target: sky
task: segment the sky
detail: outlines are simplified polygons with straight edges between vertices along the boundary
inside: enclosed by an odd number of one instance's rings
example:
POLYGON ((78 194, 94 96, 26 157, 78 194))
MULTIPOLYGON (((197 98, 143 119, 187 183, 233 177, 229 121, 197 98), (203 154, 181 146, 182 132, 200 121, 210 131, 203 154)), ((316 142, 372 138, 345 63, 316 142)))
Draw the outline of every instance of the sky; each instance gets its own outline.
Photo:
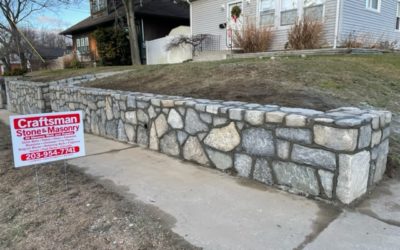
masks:
POLYGON ((58 32, 67 28, 90 16, 89 0, 83 0, 82 3, 53 9, 47 9, 39 11, 30 17, 24 25, 26 25, 34 29, 41 30, 57 31, 58 32))

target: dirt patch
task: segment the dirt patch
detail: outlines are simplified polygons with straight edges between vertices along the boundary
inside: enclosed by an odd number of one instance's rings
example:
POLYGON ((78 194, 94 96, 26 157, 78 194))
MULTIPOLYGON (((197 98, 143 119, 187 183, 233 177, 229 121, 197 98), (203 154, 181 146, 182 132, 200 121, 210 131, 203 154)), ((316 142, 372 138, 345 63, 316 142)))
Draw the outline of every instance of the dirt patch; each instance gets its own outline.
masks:
POLYGON ((119 195, 107 190, 101 185, 73 168, 69 167, 68 172, 69 189, 65 190, 63 169, 60 164, 52 164, 41 167, 39 171, 42 199, 48 201, 40 206, 37 205, 37 191, 34 177, 35 173, 33 168, 13 169, 8 127, 0 123, 0 167, 0 249, 197 249, 172 232, 164 214, 153 207, 139 202, 131 202, 119 195))
POLYGON ((393 54, 382 55, 354 56, 325 56, 301 58, 297 57, 270 59, 240 59, 214 62, 192 63, 169 65, 137 66, 131 72, 89 83, 85 86, 108 89, 114 89, 172 95, 176 95, 219 100, 234 100, 267 104, 276 104, 284 106, 310 108, 321 110, 325 110, 341 106, 365 104, 388 109, 394 112, 400 112, 400 106, 396 101, 400 94, 400 57, 393 54))

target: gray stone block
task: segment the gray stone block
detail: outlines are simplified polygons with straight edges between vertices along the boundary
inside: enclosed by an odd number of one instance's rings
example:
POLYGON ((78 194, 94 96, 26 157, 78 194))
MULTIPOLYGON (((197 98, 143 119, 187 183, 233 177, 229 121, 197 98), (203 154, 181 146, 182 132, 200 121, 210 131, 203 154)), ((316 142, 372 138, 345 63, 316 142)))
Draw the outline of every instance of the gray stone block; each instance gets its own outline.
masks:
POLYGON ((264 118, 265 114, 263 111, 253 110, 247 110, 245 113, 245 121, 252 125, 262 125, 264 121, 264 118))
POLYGON ((271 185, 273 184, 273 181, 271 169, 267 160, 265 159, 257 159, 255 163, 253 177, 256 180, 262 182, 266 184, 271 185))
POLYGON ((283 120, 284 118, 287 114, 283 112, 277 111, 272 111, 274 112, 270 112, 266 113, 266 122, 271 123, 283 123, 283 120))
MULTIPOLYGON (((190 136, 186 141, 183 147, 183 155, 184 159, 197 162, 198 163, 204 165, 209 165, 209 161, 200 142, 199 141, 195 136, 190 136)), ((179 139, 179 134, 178 137, 179 139)))
POLYGON ((213 124, 213 126, 219 126, 227 124, 228 120, 227 118, 219 117, 214 117, 213 124))
POLYGON ((273 140, 272 132, 261 128, 252 128, 243 130, 242 135, 242 146, 245 152, 251 155, 262 156, 273 156, 275 153, 274 138, 273 140))
POLYGON ((157 134, 157 135, 159 138, 163 136, 168 130, 168 127, 167 120, 164 114, 160 114, 156 119, 155 122, 155 126, 157 134))
POLYGON ((360 129, 360 133, 358 147, 359 148, 361 149, 369 146, 371 142, 372 131, 370 123, 369 125, 362 126, 360 129))
POLYGON ((208 127, 205 123, 201 121, 198 114, 192 109, 188 109, 186 113, 185 122, 185 131, 192 135, 194 135, 200 132, 206 132, 208 131, 208 127))
POLYGON ((358 129, 345 129, 330 127, 329 126, 315 125, 313 131, 314 129, 314 140, 316 144, 320 145, 336 150, 354 151, 356 149, 358 142, 358 129))
POLYGON ((136 134, 135 127, 131 125, 127 124, 123 125, 125 126, 125 131, 129 142, 134 142, 136 141, 136 137, 135 139, 136 134))
POLYGON ((175 109, 171 109, 168 116, 168 124, 174 129, 182 129, 184 126, 183 121, 181 116, 175 109))
POLYGON ((290 127, 302 127, 306 126, 307 120, 307 118, 305 116, 296 114, 289 114, 291 115, 287 115, 285 119, 286 125, 290 127))
POLYGON ((230 119, 239 121, 243 120, 243 114, 244 110, 242 109, 236 108, 238 109, 230 109, 229 112, 229 117, 230 119))
POLYGON ((373 178, 374 183, 381 181, 386 170, 387 161, 387 157, 389 152, 389 140, 387 139, 381 143, 376 149, 376 152, 377 156, 375 162, 375 167, 374 180, 373 178))
POLYGON ((244 177, 250 177, 252 166, 252 158, 249 156, 245 154, 235 154, 234 166, 239 176, 244 177))
POLYGON ((151 126, 150 132, 149 143, 149 147, 150 149, 158 151, 159 149, 159 139, 157 135, 155 123, 154 121, 151 126))
POLYGON ((163 137, 160 141, 160 146, 161 152, 168 154, 168 155, 177 156, 179 155, 180 151, 176 135, 175 131, 170 131, 170 132, 163 136, 163 137))
POLYGON ((319 195, 319 190, 318 181, 314 169, 304 166, 289 162, 273 161, 273 170, 276 176, 277 184, 287 186, 297 191, 307 194, 310 194, 315 196, 319 195))
POLYGON ((319 173, 321 183, 325 193, 328 198, 332 198, 333 186, 333 180, 334 174, 331 172, 322 170, 318 170, 318 175, 319 173))
POLYGON ((177 136, 179 144, 182 145, 185 141, 187 139, 188 135, 186 132, 182 131, 177 131, 177 136))
POLYGON ((368 175, 370 167, 370 153, 367 151, 363 151, 353 155, 341 154, 339 156, 339 174, 337 182, 336 194, 339 200, 345 204, 350 204, 351 202, 365 194, 367 190, 368 179, 368 175))
POLYGON ((304 164, 308 164, 314 166, 320 167, 331 170, 335 170, 336 168, 336 157, 334 153, 321 149, 310 148, 295 144, 293 147, 291 157, 292 160, 298 163, 304 164))
POLYGON ((215 165, 218 169, 222 170, 226 170, 232 167, 233 165, 232 159, 231 155, 227 154, 217 151, 210 149, 206 149, 206 151, 210 159, 215 165))
POLYGON ((149 136, 147 130, 147 129, 142 126, 138 126, 137 129, 137 142, 139 145, 147 147, 149 143, 149 136))
POLYGON ((380 144, 382 136, 382 131, 380 130, 376 130, 378 131, 373 131, 372 136, 371 143, 371 147, 373 147, 380 144))
POLYGON ((200 113, 200 119, 206 123, 211 124, 212 122, 212 116, 210 114, 204 113, 200 113))
POLYGON ((277 141, 277 154, 279 158, 284 159, 288 159, 290 154, 290 143, 288 141, 278 140, 277 141))
POLYGON ((127 135, 126 135, 124 123, 123 124, 122 120, 119 120, 118 125, 118 140, 124 142, 128 141, 127 135))
POLYGON ((312 135, 311 130, 307 129, 293 128, 277 128, 276 130, 276 134, 278 138, 280 138, 295 142, 310 144, 312 143, 312 135))

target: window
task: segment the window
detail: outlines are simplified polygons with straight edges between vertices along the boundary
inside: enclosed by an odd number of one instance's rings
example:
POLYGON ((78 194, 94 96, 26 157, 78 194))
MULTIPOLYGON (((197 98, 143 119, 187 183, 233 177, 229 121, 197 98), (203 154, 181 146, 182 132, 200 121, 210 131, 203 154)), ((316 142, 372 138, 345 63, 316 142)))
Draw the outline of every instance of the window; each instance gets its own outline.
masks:
POLYGON ((261 0, 260 5, 260 24, 263 26, 274 26, 275 20, 275 0, 261 0))
POLYGON ((376 11, 380 11, 381 0, 366 0, 366 8, 370 10, 376 11))
POLYGON ((100 11, 106 9, 106 0, 91 0, 91 13, 99 12, 100 11))
POLYGON ((323 17, 324 0, 304 0, 304 17, 311 18, 309 19, 315 20, 322 21, 323 17))
POLYGON ((396 23, 396 29, 399 30, 400 30, 400 0, 397 2, 397 8, 396 23))
POLYGON ((297 0, 281 0, 281 26, 290 25, 295 23, 297 19, 297 0))
POLYGON ((84 54, 89 52, 89 38, 87 37, 81 37, 76 39, 77 49, 81 54, 84 54))

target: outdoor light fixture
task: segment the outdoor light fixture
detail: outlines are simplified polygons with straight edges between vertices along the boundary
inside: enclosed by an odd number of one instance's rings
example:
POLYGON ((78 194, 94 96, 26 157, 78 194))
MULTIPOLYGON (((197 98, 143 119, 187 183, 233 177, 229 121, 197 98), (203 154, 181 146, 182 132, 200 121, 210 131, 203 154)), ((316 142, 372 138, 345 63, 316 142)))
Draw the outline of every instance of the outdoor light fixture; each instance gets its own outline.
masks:
POLYGON ((221 10, 224 11, 225 9, 225 4, 222 4, 221 6, 221 10))

